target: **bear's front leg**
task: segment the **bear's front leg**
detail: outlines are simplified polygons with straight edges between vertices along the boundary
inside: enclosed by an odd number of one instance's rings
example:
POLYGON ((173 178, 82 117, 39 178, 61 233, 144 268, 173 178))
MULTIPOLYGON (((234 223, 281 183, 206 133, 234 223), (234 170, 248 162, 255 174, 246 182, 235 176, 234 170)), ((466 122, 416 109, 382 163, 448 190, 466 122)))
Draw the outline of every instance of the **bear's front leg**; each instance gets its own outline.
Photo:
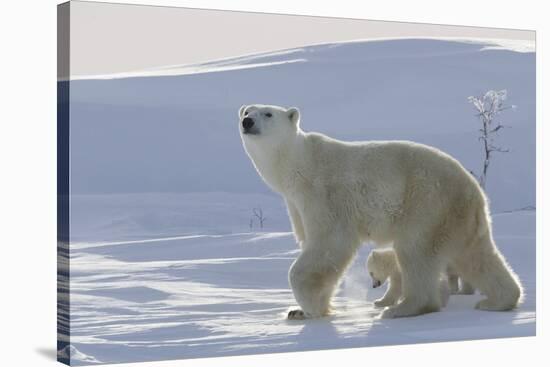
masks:
POLYGON ((400 298, 402 293, 401 280, 401 274, 396 274, 390 277, 390 281, 388 289, 382 298, 378 299, 379 300, 374 301, 374 307, 385 307, 393 305, 398 302, 399 298, 400 298))
POLYGON ((293 203, 288 200, 286 200, 287 209, 292 227, 294 235, 301 248, 302 243, 305 239, 305 233, 303 225, 302 219, 296 207, 293 203))
POLYGON ((300 308, 288 312, 288 319, 295 319, 316 318, 326 316, 330 313, 330 301, 340 278, 349 264, 355 252, 354 246, 335 241, 334 237, 330 242, 330 236, 313 244, 307 239, 303 251, 291 267, 289 273, 289 282, 296 300, 300 308))

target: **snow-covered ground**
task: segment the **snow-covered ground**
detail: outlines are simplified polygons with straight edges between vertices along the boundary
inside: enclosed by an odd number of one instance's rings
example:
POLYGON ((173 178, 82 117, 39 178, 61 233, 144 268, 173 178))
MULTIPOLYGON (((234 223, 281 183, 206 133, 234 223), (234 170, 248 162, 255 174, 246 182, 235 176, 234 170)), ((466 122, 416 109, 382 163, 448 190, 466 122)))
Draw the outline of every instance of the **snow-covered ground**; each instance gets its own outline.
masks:
POLYGON ((380 312, 371 302, 383 294, 384 289, 372 289, 364 264, 369 248, 364 247, 345 276, 334 303, 337 314, 325 319, 302 321, 286 321, 286 310, 295 303, 287 282, 287 270, 299 251, 289 232, 239 233, 220 235, 194 235, 133 241, 94 243, 73 247, 71 253, 71 345, 76 349, 72 361, 76 364, 143 361, 322 349, 523 336, 535 335, 535 214, 532 210, 494 215, 497 243, 519 275, 526 290, 526 300, 518 310, 511 312, 484 312, 472 308, 481 296, 452 296, 448 306, 441 312, 412 318, 388 320, 378 318, 380 312))
POLYGON ((535 205, 535 54, 473 42, 409 39, 319 45, 192 66, 174 66, 129 77, 71 82, 71 119, 70 344, 59 353, 71 357, 73 364, 125 362, 381 345, 535 335, 535 210, 517 210, 535 205), (478 172, 482 162, 475 113, 466 97, 483 93, 489 89, 508 89, 509 102, 518 107, 501 115, 504 128, 496 143, 511 152, 494 156, 489 170, 487 191, 492 205, 496 241, 527 289, 525 302, 516 312, 478 312, 472 308, 480 296, 454 296, 442 312, 407 319, 381 320, 371 302, 382 295, 384 289, 373 290, 363 265, 370 247, 364 246, 342 282, 334 302, 337 314, 321 320, 287 321, 285 311, 295 303, 287 281, 288 268, 299 252, 291 234, 283 200, 266 189, 243 151, 237 129, 237 110, 241 104, 266 103, 300 107, 303 116, 302 127, 347 140, 408 139, 439 147, 459 159, 468 168, 478 172), (261 208, 266 218, 263 229, 253 215, 253 208, 261 208))

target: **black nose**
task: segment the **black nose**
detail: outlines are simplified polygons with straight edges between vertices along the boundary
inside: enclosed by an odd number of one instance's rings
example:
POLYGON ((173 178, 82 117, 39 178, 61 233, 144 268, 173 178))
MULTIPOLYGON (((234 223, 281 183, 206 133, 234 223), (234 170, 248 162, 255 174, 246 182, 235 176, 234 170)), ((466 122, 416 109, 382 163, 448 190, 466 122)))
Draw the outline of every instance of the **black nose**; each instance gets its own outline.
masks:
POLYGON ((250 129, 254 125, 254 121, 249 117, 247 117, 243 119, 242 124, 243 128, 246 130, 250 129))

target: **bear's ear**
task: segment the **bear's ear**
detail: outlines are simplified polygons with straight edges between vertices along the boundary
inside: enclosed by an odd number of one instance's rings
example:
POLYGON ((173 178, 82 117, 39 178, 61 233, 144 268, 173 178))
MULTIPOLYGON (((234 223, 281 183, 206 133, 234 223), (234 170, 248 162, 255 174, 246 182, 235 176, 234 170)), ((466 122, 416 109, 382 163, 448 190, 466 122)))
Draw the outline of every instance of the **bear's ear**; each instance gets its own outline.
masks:
POLYGON ((245 111, 248 106, 246 105, 242 105, 239 110, 239 117, 242 118, 245 111))
POLYGON ((291 107, 286 112, 289 119, 292 123, 297 124, 299 121, 300 117, 300 113, 297 107, 291 107))
POLYGON ((373 260, 375 260, 375 259, 377 256, 378 258, 377 253, 376 251, 372 251, 371 255, 373 260))

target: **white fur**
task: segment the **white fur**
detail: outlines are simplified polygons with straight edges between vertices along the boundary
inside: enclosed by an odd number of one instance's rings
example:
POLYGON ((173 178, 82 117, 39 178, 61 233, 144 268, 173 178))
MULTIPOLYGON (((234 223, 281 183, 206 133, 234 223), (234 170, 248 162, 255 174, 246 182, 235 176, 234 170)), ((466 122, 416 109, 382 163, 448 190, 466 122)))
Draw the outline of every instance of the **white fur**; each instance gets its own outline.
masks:
MULTIPOLYGON (((389 280, 389 285, 387 290, 383 297, 375 301, 374 304, 377 307, 381 307, 392 306, 398 302, 402 295, 401 278, 402 276, 394 250, 388 249, 386 250, 372 250, 367 259, 367 267, 373 282, 373 287, 376 288, 389 280)), ((450 295, 449 282, 446 274, 441 274, 439 286, 440 298, 440 303, 443 307, 447 305, 450 295)))
POLYGON ((342 142, 317 133, 305 133, 299 127, 299 111, 275 106, 253 105, 239 109, 239 128, 245 149, 261 177, 274 190, 284 197, 295 234, 302 250, 289 272, 289 280, 296 300, 302 309, 290 313, 289 317, 320 317, 330 313, 330 300, 339 280, 362 242, 371 241, 378 244, 392 243, 402 274, 402 301, 384 310, 382 317, 412 316, 440 309, 439 276, 448 264, 452 263, 458 274, 488 297, 477 304, 477 308, 487 310, 509 310, 517 306, 522 294, 520 282, 494 244, 486 198, 475 179, 452 157, 434 148, 412 142, 398 141, 342 142), (247 117, 254 121, 254 134, 245 134, 242 121, 247 117))

